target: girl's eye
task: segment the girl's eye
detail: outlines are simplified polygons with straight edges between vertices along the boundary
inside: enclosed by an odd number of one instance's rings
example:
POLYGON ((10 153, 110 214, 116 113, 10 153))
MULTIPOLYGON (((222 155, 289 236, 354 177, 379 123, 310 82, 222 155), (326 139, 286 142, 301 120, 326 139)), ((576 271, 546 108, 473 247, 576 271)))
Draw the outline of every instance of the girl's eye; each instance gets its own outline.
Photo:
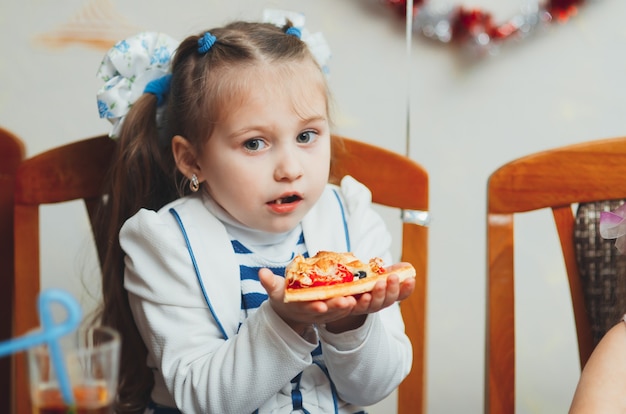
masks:
POLYGON ((307 131, 300 133, 297 137, 297 142, 300 143, 304 144, 306 143, 310 143, 316 139, 317 135, 315 132, 311 131, 307 131))
POLYGON ((243 143, 243 145, 246 150, 253 151, 258 151, 264 148, 265 148, 266 145, 263 140, 259 139, 251 139, 247 141, 243 143))

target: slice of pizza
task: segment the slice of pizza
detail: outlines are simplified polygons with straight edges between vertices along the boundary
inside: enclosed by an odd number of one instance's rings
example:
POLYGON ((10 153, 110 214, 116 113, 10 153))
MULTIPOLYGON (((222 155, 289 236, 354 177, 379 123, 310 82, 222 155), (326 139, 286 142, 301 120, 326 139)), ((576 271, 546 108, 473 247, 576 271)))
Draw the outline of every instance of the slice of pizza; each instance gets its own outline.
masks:
POLYGON ((364 263, 349 252, 343 253, 320 251, 313 257, 305 258, 301 255, 296 256, 286 268, 285 275, 285 287, 284 302, 323 300, 339 296, 351 296, 371 291, 378 280, 385 279, 391 274, 396 274, 401 282, 416 275, 414 267, 410 263, 402 262, 389 267, 384 267, 381 258, 372 258, 368 263, 364 263))

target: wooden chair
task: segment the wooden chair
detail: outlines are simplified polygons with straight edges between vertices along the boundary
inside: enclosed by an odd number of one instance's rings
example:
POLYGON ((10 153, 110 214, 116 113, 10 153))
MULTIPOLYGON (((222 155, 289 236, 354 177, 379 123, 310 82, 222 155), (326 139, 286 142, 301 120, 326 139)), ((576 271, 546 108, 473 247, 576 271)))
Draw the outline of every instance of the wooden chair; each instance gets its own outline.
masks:
MULTIPOLYGON (((0 319, 0 341, 6 340, 12 336, 12 320, 6 315, 11 315, 11 309, 13 302, 13 276, 14 272, 13 243, 13 199, 15 176, 15 172, 25 156, 25 147, 22 140, 6 129, 0 128, 0 264, 0 315, 4 315, 0 319)), ((10 400, 11 374, 10 358, 0 358, 0 398, 0 412, 7 413, 11 412, 10 400)))
POLYGON ((584 366, 594 347, 590 322, 586 308, 577 260, 574 237, 575 219, 572 205, 600 200, 612 200, 626 197, 626 186, 623 181, 626 176, 626 138, 612 138, 571 145, 529 155, 508 163, 496 170, 489 178, 487 199, 487 308, 485 394, 485 412, 512 414, 515 410, 515 388, 514 241, 514 214, 547 208, 552 210, 563 254, 571 295, 578 342, 580 366, 584 366))
MULTIPOLYGON (((401 260, 411 262, 417 270, 417 286, 412 296, 401 304, 407 332, 413 343, 413 365, 411 373, 399 388, 398 414, 422 413, 425 405, 425 370, 427 242, 427 228, 413 223, 420 220, 409 220, 415 215, 425 214, 428 210, 428 175, 422 167, 408 158, 374 146, 343 138, 339 147, 335 148, 337 156, 333 165, 334 182, 344 175, 349 173, 372 189, 374 202, 401 209, 406 218, 403 227, 402 254, 401 260)), ((102 196, 101 187, 103 178, 114 152, 115 142, 105 135, 56 148, 25 161, 18 170, 15 196, 16 296, 22 298, 14 307, 14 331, 17 336, 38 325, 35 302, 39 289, 39 261, 31 259, 39 257, 39 235, 38 211, 39 205, 84 198, 91 217, 102 196)), ((23 360, 16 367, 17 401, 18 413, 29 413, 28 393, 23 360)))
POLYGON ((425 412, 425 378, 426 372, 425 363, 427 284, 428 229, 419 220, 410 220, 407 216, 425 214, 429 207, 429 179, 425 169, 407 157, 366 143, 342 138, 344 149, 338 148, 334 150, 335 155, 332 181, 336 183, 347 173, 364 184, 371 190, 374 203, 401 209, 403 213, 401 260, 413 263, 417 273, 415 290, 408 300, 402 301, 401 308, 406 327, 406 331, 413 344, 413 364, 411 372, 398 388, 398 414, 419 414, 425 412))
MULTIPOLYGON (((14 199, 14 214, 15 268, 14 293, 16 300, 13 307, 13 336, 20 336, 39 325, 36 302, 40 290, 39 205, 84 199, 90 218, 93 222, 96 208, 102 197, 101 187, 115 148, 115 142, 105 135, 64 145, 47 151, 26 160, 19 166, 16 176, 14 199)), ((18 414, 30 413, 30 402, 24 354, 16 354, 14 358, 14 406, 18 414)))

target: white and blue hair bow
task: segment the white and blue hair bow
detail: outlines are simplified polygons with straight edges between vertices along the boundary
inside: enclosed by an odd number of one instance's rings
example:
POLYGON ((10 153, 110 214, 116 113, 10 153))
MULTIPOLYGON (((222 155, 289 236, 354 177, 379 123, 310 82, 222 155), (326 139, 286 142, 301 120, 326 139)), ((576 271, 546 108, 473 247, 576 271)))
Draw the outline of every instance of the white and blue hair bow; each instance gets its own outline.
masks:
POLYGON ((114 125, 109 135, 114 138, 118 136, 124 117, 130 108, 143 93, 149 83, 170 73, 170 66, 172 58, 179 42, 165 34, 153 32, 143 32, 119 42, 105 54, 97 74, 105 83, 97 94, 98 110, 101 118, 106 118, 114 125))

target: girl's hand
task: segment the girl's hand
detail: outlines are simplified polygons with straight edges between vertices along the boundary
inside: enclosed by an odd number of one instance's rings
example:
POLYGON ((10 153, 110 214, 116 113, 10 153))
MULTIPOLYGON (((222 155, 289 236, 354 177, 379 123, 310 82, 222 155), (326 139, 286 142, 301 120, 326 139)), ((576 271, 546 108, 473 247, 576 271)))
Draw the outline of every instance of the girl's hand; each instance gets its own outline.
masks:
POLYGON ((356 329, 364 323, 366 315, 377 312, 399 301, 406 299, 413 291, 415 287, 415 278, 409 278, 400 284, 397 276, 392 274, 385 280, 378 281, 371 292, 361 294, 356 298, 357 302, 352 311, 350 316, 327 324, 325 328, 331 332, 338 333, 356 329))
POLYGON ((259 271, 259 278, 262 284, 269 296, 269 300, 272 307, 277 314, 296 331, 300 332, 300 328, 306 327, 312 324, 322 324, 331 322, 349 316, 358 301, 353 297, 340 297, 322 301, 292 302, 288 303, 284 303, 284 278, 273 274, 270 269, 264 268, 259 271))
MULTIPOLYGON (((359 296, 357 303, 352 314, 367 314, 377 312, 391 305, 396 302, 406 299, 413 291, 415 287, 415 278, 410 278, 401 283, 396 275, 392 273, 384 280, 378 281, 371 292, 365 293, 359 296)), ((387 269, 393 272, 394 265, 387 269)))

